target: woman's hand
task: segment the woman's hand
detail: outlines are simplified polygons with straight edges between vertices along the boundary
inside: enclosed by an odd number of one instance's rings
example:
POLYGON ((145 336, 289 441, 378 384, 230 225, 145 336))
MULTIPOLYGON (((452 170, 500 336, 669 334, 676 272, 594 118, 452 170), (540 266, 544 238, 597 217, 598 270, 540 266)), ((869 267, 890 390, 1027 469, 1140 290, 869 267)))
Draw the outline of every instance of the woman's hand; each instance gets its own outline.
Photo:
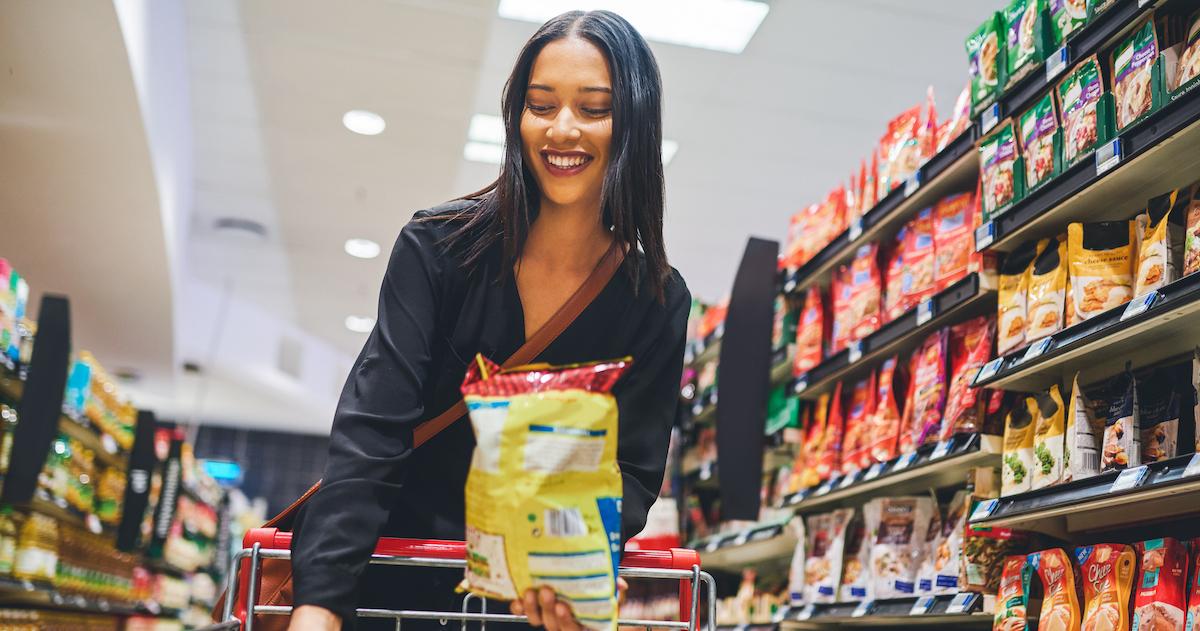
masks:
MULTIPOLYGON (((530 626, 543 627, 548 631, 579 631, 581 627, 566 603, 559 602, 553 590, 548 587, 543 587, 538 590, 528 589, 522 599, 514 600, 510 605, 510 610, 513 615, 527 615, 530 626)), ((623 604, 628 585, 624 578, 617 578, 618 606, 623 604)))
POLYGON ((341 631, 341 619, 332 612, 324 608, 312 605, 304 605, 295 609, 291 617, 288 631, 341 631))

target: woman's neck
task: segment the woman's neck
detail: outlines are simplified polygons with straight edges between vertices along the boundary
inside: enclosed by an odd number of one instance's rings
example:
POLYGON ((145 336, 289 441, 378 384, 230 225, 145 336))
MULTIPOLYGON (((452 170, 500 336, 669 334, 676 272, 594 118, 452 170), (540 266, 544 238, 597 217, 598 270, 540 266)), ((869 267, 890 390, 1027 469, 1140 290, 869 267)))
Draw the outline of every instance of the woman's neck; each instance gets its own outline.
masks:
POLYGON ((557 205, 543 198, 537 218, 532 225, 521 255, 522 262, 536 262, 554 269, 587 272, 591 270, 610 245, 613 238, 611 232, 604 228, 600 220, 601 215, 598 203, 586 203, 567 205, 557 205))

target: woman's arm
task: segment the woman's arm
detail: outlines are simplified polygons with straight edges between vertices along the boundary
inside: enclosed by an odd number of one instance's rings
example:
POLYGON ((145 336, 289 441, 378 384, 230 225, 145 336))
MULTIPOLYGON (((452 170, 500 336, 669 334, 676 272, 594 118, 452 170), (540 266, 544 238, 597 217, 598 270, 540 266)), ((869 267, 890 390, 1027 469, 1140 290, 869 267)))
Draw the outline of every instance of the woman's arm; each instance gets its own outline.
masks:
POLYGON ((430 368, 435 333, 440 271, 432 222, 412 221, 401 231, 391 254, 380 292, 377 322, 348 377, 340 398, 331 432, 329 454, 322 486, 301 512, 293 544, 295 606, 313 605, 331 611, 343 620, 352 615, 357 598, 357 584, 401 488, 406 461, 411 450, 413 428, 426 416, 422 401, 422 389, 430 368))

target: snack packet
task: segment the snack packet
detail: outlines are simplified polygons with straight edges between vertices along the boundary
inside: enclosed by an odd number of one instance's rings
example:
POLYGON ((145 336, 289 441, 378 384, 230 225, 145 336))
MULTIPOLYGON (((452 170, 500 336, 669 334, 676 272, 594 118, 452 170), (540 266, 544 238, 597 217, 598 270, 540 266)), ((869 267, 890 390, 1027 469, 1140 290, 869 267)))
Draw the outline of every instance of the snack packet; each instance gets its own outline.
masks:
POLYGON ((1200 181, 1190 186, 1191 195, 1185 206, 1185 234, 1184 259, 1182 275, 1186 275, 1200 271, 1200 181))
POLYGON ((1178 442, 1180 427, 1180 395, 1176 390, 1173 375, 1167 370, 1155 369, 1148 378, 1137 383, 1138 421, 1140 426, 1141 460, 1143 464, 1174 458, 1178 453, 1178 442))
POLYGON ((933 552, 940 546, 943 539, 941 517, 936 495, 931 492, 930 497, 930 505, 933 512, 923 539, 923 544, 918 555, 918 559, 914 594, 920 596, 932 594, 935 577, 933 552))
POLYGON ((1058 128, 1058 121, 1053 94, 1048 92, 1019 117, 1019 123, 1021 146, 1021 153, 1025 160, 1026 185, 1031 190, 1051 176, 1054 168, 1054 148, 1053 137, 1058 128))
POLYGON ((979 149, 981 167, 982 207, 985 222, 995 217, 1015 200, 1016 191, 1015 172, 1015 163, 1018 157, 1013 120, 1009 119, 1000 123, 992 133, 980 141, 979 149))
POLYGON ((1026 555, 1013 555, 1005 558, 1000 579, 999 591, 997 595, 993 626, 993 631, 1028 631, 1029 626, 1026 620, 1032 571, 1026 555))
POLYGON ((1038 625, 1038 629, 1055 630, 1073 630, 1079 628, 1081 617, 1080 607, 1076 590, 1077 586, 1072 557, 1064 550, 1059 547, 1031 554, 1028 558, 1034 572, 1040 577, 1043 590, 1043 598, 1038 625))
POLYGON ((813 286, 808 288, 805 294, 805 300, 797 328, 796 345, 796 353, 793 374, 800 375, 820 364, 824 357, 823 346, 824 340, 827 334, 827 324, 828 320, 825 314, 820 287, 813 286))
POLYGON ((938 140, 936 152, 940 153, 944 149, 970 127, 971 97, 971 87, 969 82, 959 94, 955 103, 951 118, 943 122, 938 131, 938 140))
POLYGON ((827 436, 828 415, 831 396, 828 392, 819 396, 816 402, 811 407, 812 422, 807 425, 806 436, 801 452, 804 456, 804 468, 800 483, 803 488, 810 488, 819 484, 822 478, 820 474, 820 461, 825 449, 825 444, 827 436))
POLYGON ((885 318, 888 322, 899 318, 912 307, 906 303, 904 291, 904 281, 907 275, 907 267, 904 257, 904 249, 907 236, 907 227, 900 230, 888 251, 886 257, 886 283, 884 299, 885 318))
POLYGON ((910 453, 927 442, 935 441, 941 432, 942 418, 947 389, 946 370, 946 354, 948 339, 948 330, 943 328, 928 336, 911 358, 912 365, 908 399, 904 410, 899 448, 901 453, 910 453))
POLYGON ((971 105, 976 110, 998 95, 999 89, 1000 64, 1004 63, 1002 30, 1003 16, 998 12, 988 17, 967 39, 965 46, 969 63, 971 105))
POLYGON ((860 601, 868 597, 869 585, 869 579, 865 570, 869 563, 869 548, 865 544, 865 526, 863 520, 857 519, 851 523, 845 548, 841 582, 840 584, 838 600, 842 602, 860 601))
POLYGON ((1128 221, 1112 221, 1086 224, 1072 223, 1068 225, 1068 254, 1071 291, 1071 315, 1082 321, 1128 302, 1133 296, 1133 263, 1135 259, 1136 223, 1128 221))
POLYGON ((942 524, 941 537, 931 555, 933 559, 934 578, 932 594, 950 594, 959 592, 959 579, 963 569, 962 553, 966 528, 968 496, 964 489, 955 493, 947 507, 947 512, 942 524))
POLYGON ((805 601, 805 581, 807 537, 804 519, 798 515, 789 520, 787 528, 795 535, 798 543, 795 547, 789 568, 788 587, 789 603, 793 606, 803 605, 805 601))
MULTIPOLYGON (((1079 386, 1079 376, 1077 372, 1073 379, 1070 406, 1066 419, 1065 448, 1063 464, 1063 481, 1068 482, 1079 479, 1084 479, 1100 473, 1100 447, 1105 425, 1103 417, 1097 418, 1095 402, 1079 386)), ((1102 403, 1103 409, 1107 410, 1107 405, 1102 403)))
POLYGON ((1133 630, 1182 630, 1185 624, 1186 590, 1188 570, 1188 553, 1184 545, 1176 539, 1168 537, 1139 542, 1136 546, 1140 559, 1139 570, 1134 592, 1133 630))
POLYGON ((850 474, 869 466, 871 462, 871 438, 869 434, 872 414, 874 414, 876 389, 875 374, 871 375, 854 383, 847 408, 845 424, 845 435, 841 465, 842 474, 850 474))
POLYGON ((1058 384, 1053 384, 1048 392, 1039 394, 1035 397, 1037 413, 1034 432, 1034 458, 1031 485, 1032 489, 1039 489, 1059 483, 1062 477, 1064 446, 1064 422, 1065 410, 1058 384))
POLYGON ((995 330, 995 320, 987 316, 979 316, 966 322, 950 327, 949 340, 950 368, 950 381, 942 430, 939 439, 946 440, 958 433, 976 433, 982 430, 984 400, 979 389, 972 387, 971 383, 981 367, 990 359, 995 330))
MULTIPOLYGON (((1193 356, 1191 364, 1191 394, 1193 406, 1193 422, 1200 425, 1200 347, 1193 348, 1193 356)), ((1196 429, 1195 434, 1194 443, 1195 451, 1200 452, 1200 429, 1196 429)), ((1196 568, 1200 571, 1200 565, 1196 568)))
POLYGON ((879 370, 874 413, 871 417, 871 429, 868 434, 871 444, 871 457, 874 462, 887 462, 897 455, 899 435, 901 428, 901 415, 896 397, 896 373, 898 366, 898 357, 894 356, 883 362, 879 370))
POLYGON ((1108 409, 1106 417, 1101 456, 1101 471, 1118 470, 1141 465, 1140 423, 1137 399, 1137 383, 1131 371, 1127 370, 1111 379, 1107 391, 1108 409))
POLYGON ((822 480, 829 479, 833 472, 839 470, 844 434, 844 418, 842 404, 843 395, 842 383, 838 382, 830 399, 828 417, 825 424, 825 434, 820 455, 817 461, 817 475, 822 480))
POLYGON ((1192 569, 1188 599, 1188 607, 1185 624, 1185 631, 1200 631, 1200 539, 1193 539, 1190 543, 1192 569))
POLYGON ((939 126, 937 116, 933 85, 927 87, 926 116, 925 121, 919 130, 917 142, 917 165, 909 174, 909 178, 916 172, 918 168, 930 160, 937 152, 939 126))
POLYGON ((1111 55, 1111 65, 1113 81, 1113 91, 1116 108, 1116 119, 1118 131, 1123 129, 1148 112, 1152 106, 1152 67, 1159 54, 1157 36, 1153 19, 1148 19, 1140 26, 1135 31, 1118 45, 1111 55))
POLYGON ((859 247, 850 269, 850 282, 851 324, 850 341, 858 341, 878 330, 882 322, 882 284, 878 264, 878 245, 871 243, 859 247))
POLYGON ((830 354, 836 354, 846 347, 851 342, 854 325, 853 314, 853 285, 851 281, 851 268, 844 265, 832 274, 830 294, 831 298, 832 322, 830 354))
POLYGON ((1029 270, 1027 301, 1028 322, 1024 341, 1031 343, 1058 332, 1064 328, 1066 300, 1068 285, 1067 241, 1064 235, 1046 245, 1029 270))
POLYGON ((617 462, 618 407, 610 391, 629 364, 629 359, 572 366, 533 365, 503 370, 479 356, 469 369, 462 388, 477 442, 466 486, 466 586, 473 594, 510 601, 530 588, 551 587, 572 610, 577 620, 588 629, 617 629, 616 574, 619 554, 609 549, 620 538, 622 481, 617 462), (525 459, 526 452, 538 457, 525 459))
POLYGON ((1006 58, 1009 81, 1011 83, 1022 76, 1037 60, 1037 31, 1036 27, 1039 13, 1046 8, 1045 0, 1012 0, 1004 11, 1006 34, 1006 58))
POLYGON ((1033 467, 1034 421, 1037 410, 1036 400, 1032 396, 1017 402, 1007 416, 1003 439, 1001 496, 1007 496, 1031 490, 1031 471, 1033 467))
POLYGON ((1132 547, 1122 544, 1099 544, 1076 548, 1076 558, 1079 564, 1083 587, 1084 612, 1082 629, 1130 629, 1129 605, 1137 558, 1132 547))
POLYGON ((971 193, 959 193, 941 199, 934 207, 936 227, 933 231, 933 249, 936 254, 935 260, 934 281, 935 291, 942 291, 967 275, 971 258, 974 253, 975 199, 971 193))
POLYGON ((1063 159, 1064 165, 1070 164, 1095 146, 1099 136, 1098 103, 1104 90, 1097 58, 1094 55, 1083 60, 1058 83, 1056 89, 1059 101, 1063 128, 1063 159))
POLYGON ((934 239, 935 222, 933 208, 921 209, 907 225, 904 247, 904 256, 905 274, 902 281, 904 311, 910 310, 923 300, 936 294, 934 239))
POLYGON ((1027 271, 1040 252, 1039 242, 1028 242, 1019 246, 1005 258, 1000 269, 998 296, 997 353, 1002 355, 1023 345, 1027 328, 1027 308, 1028 286, 1030 277, 1027 271))
MULTIPOLYGON (((1005 556, 1011 553, 1022 541, 1018 533, 1006 528, 980 528, 968 524, 965 530, 962 548, 962 564, 959 582, 959 591, 973 591, 988 594, 997 594, 1000 589, 1005 556)), ((968 516, 982 498, 973 497, 968 502, 968 516)))
POLYGON ((918 145, 918 139, 920 128, 920 106, 915 106, 899 115, 889 123, 887 132, 880 143, 880 172, 877 182, 878 198, 882 199, 892 190, 899 187, 919 169, 920 152, 918 145))
POLYGON ((1182 45, 1178 62, 1175 86, 1177 88, 1200 75, 1200 11, 1195 11, 1188 19, 1188 25, 1186 33, 1186 38, 1182 45))
POLYGON ((838 509, 831 512, 810 516, 807 523, 808 549, 805 565, 804 593, 806 603, 828 603, 836 601, 842 572, 843 556, 847 530, 853 518, 854 509, 838 509))
POLYGON ((1086 24, 1087 20, 1087 9, 1085 0, 1049 0, 1049 4, 1053 33, 1053 37, 1055 45, 1062 45, 1070 35, 1086 24))
POLYGON ((871 542, 871 593, 875 599, 897 598, 909 596, 915 593, 915 583, 923 542, 933 511, 930 499, 926 497, 885 497, 871 500, 865 513, 867 531, 875 533, 871 542))
POLYGON ((1192 186, 1189 185, 1150 199, 1144 219, 1146 229, 1140 240, 1135 277, 1134 296, 1141 296, 1152 290, 1156 290, 1176 279, 1176 253, 1181 251, 1183 232, 1176 222, 1180 221, 1186 216, 1187 208, 1192 198, 1192 186))
POLYGON ((865 170, 861 184, 862 192, 860 196, 861 202, 865 213, 876 206, 880 198, 878 191, 878 187, 877 176, 879 168, 879 161, 878 152, 876 151, 871 153, 871 160, 869 165, 865 170))

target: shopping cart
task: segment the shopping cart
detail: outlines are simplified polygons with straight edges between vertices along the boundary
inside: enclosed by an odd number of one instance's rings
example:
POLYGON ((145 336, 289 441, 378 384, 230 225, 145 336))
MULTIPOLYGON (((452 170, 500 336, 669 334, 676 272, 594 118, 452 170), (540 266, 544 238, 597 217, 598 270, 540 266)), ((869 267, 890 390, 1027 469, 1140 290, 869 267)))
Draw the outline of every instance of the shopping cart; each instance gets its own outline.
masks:
MULTIPOLYGON (((716 588, 713 577, 700 569, 700 557, 693 549, 628 551, 623 555, 619 573, 622 577, 675 580, 679 582, 679 621, 671 621, 619 619, 620 626, 697 630, 702 584, 706 601, 706 630, 715 631, 716 588)), ((233 557, 226 581, 226 597, 220 623, 205 627, 199 631, 253 631, 256 615, 291 615, 291 606, 258 605, 261 561, 275 559, 290 560, 291 533, 272 528, 250 530, 243 539, 244 548, 233 557)), ((461 542, 383 538, 378 542, 371 564, 446 568, 465 568, 465 544, 461 542)), ((401 620, 435 620, 445 625, 452 621, 461 622, 462 631, 466 631, 468 623, 477 622, 481 631, 488 622, 505 623, 527 622, 526 617, 502 613, 488 613, 486 601, 468 594, 463 599, 461 611, 445 611, 357 609, 357 617, 395 620, 397 630, 401 629, 401 620), (478 611, 471 611, 473 603, 478 603, 478 611)))

